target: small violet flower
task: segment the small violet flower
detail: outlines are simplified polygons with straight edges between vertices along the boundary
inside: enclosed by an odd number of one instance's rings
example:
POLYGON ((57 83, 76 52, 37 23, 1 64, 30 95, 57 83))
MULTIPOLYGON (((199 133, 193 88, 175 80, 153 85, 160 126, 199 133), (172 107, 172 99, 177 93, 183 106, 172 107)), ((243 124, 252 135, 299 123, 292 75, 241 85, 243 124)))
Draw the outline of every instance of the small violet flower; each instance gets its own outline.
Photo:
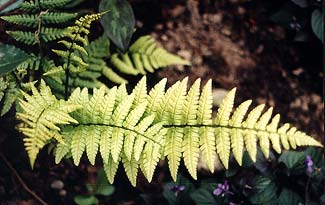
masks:
POLYGON ((175 193, 175 197, 176 196, 185 189, 185 186, 183 185, 175 185, 171 187, 170 190, 175 193))
POLYGON ((307 166, 307 172, 308 174, 312 174, 313 170, 313 163, 312 159, 310 155, 307 155, 306 158, 305 162, 307 166))
POLYGON ((221 195, 222 197, 226 194, 233 194, 233 193, 229 191, 229 187, 228 182, 226 179, 225 182, 222 184, 219 183, 217 186, 217 187, 213 192, 213 194, 217 196, 221 195))

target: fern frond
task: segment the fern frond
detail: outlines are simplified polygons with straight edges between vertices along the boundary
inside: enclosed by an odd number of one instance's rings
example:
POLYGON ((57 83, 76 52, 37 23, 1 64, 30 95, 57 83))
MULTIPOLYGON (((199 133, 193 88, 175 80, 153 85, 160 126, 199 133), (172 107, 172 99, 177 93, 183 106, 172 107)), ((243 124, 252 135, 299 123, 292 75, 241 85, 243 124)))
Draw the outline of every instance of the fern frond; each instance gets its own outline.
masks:
POLYGON ((25 100, 21 99, 19 103, 20 107, 22 108, 22 112, 17 112, 17 118, 21 120, 23 124, 19 129, 26 137, 24 139, 24 144, 29 156, 31 166, 33 167, 36 157, 40 149, 52 138, 60 136, 59 131, 61 130, 58 126, 58 124, 63 124, 78 123, 76 120, 69 116, 69 113, 81 107, 80 106, 63 101, 58 101, 52 94, 50 88, 46 86, 43 80, 41 83, 40 91, 37 90, 33 84, 31 84, 32 96, 22 91, 25 100))
MULTIPOLYGON (((57 50, 53 49, 52 51, 62 58, 67 60, 67 63, 62 66, 64 71, 68 69, 73 72, 80 72, 85 70, 88 65, 80 56, 73 52, 78 51, 87 55, 87 52, 84 47, 88 45, 87 36, 89 33, 90 24, 94 21, 100 18, 103 13, 99 13, 95 14, 88 15, 81 17, 75 21, 75 25, 67 28, 63 33, 64 37, 68 38, 70 40, 63 40, 58 42, 62 44, 66 47, 66 50, 57 50), (70 62, 72 67, 70 69, 70 62)), ((49 72, 52 73, 54 72, 49 72)))
POLYGON ((116 54, 112 55, 111 60, 112 65, 116 68, 121 72, 127 74, 136 75, 140 73, 144 75, 148 72, 154 72, 154 70, 163 67, 171 65, 189 65, 191 63, 175 55, 170 53, 164 49, 158 46, 154 39, 150 36, 143 36, 138 39, 135 43, 131 45, 129 51, 124 54, 116 54))
POLYGON ((26 149, 35 160, 38 150, 44 146, 46 140, 55 136, 63 141, 55 150, 57 164, 65 156, 71 153, 74 163, 78 165, 83 154, 85 151, 91 164, 93 164, 99 152, 103 160, 105 171, 110 182, 113 182, 118 165, 122 163, 132 184, 135 185, 139 167, 150 182, 159 159, 163 159, 167 156, 170 172, 175 181, 181 159, 184 159, 185 165, 191 175, 196 178, 197 161, 201 150, 204 160, 212 170, 217 152, 226 169, 232 151, 237 162, 241 165, 243 153, 246 149, 253 162, 256 158, 257 141, 267 158, 271 145, 278 152, 282 149, 294 149, 298 146, 322 146, 319 142, 288 124, 278 128, 279 114, 272 118, 272 107, 263 113, 264 105, 260 105, 248 112, 250 100, 244 102, 232 113, 234 105, 235 89, 231 90, 218 110, 217 115, 213 120, 212 113, 212 91, 211 80, 206 84, 200 93, 200 80, 196 81, 192 87, 187 92, 187 78, 176 83, 165 92, 164 87, 167 80, 163 80, 147 93, 144 77, 129 95, 124 84, 108 90, 104 87, 93 90, 93 95, 89 95, 88 89, 81 90, 78 88, 73 92, 68 101, 60 101, 44 90, 44 84, 40 94, 33 86, 33 96, 24 94, 26 101, 20 101, 23 111, 18 114, 28 128, 19 128, 27 136, 26 145, 31 148, 26 149), (62 106, 55 106, 60 103, 65 103, 70 109, 63 112, 65 117, 47 118, 54 106, 57 112, 62 106), (39 127, 35 127, 35 120, 37 116, 39 127), (79 124, 71 124, 75 119, 79 124), (46 94, 46 102, 42 96, 46 94), (212 161, 209 157, 214 157, 212 161))

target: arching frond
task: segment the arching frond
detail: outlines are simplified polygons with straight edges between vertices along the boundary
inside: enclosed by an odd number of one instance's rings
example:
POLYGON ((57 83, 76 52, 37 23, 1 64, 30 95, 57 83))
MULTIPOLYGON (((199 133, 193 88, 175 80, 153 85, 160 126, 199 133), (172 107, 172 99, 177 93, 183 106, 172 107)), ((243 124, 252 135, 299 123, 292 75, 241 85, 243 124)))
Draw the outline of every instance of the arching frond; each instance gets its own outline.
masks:
POLYGON ((268 157, 270 147, 279 152, 283 149, 294 149, 298 146, 323 146, 311 137, 286 123, 278 129, 279 114, 272 118, 272 107, 263 113, 264 105, 260 105, 249 111, 250 100, 244 102, 234 109, 235 89, 231 90, 225 98, 218 110, 216 117, 212 118, 212 101, 211 80, 206 84, 200 93, 200 80, 197 80, 187 91, 187 78, 174 84, 165 92, 164 87, 166 82, 165 78, 147 93, 145 77, 138 84, 130 95, 127 91, 125 85, 108 89, 104 87, 93 90, 93 95, 89 95, 88 89, 77 89, 73 92, 68 101, 59 101, 52 96, 50 90, 42 85, 40 94, 33 86, 33 96, 25 95, 26 101, 20 101, 23 111, 16 116, 23 120, 23 125, 20 129, 26 136, 25 144, 32 161, 47 139, 55 137, 63 141, 56 146, 56 163, 70 153, 74 162, 77 166, 84 152, 92 165, 96 158, 99 153, 103 161, 105 171, 110 182, 113 181, 119 163, 121 162, 133 186, 135 185, 139 167, 148 180, 151 181, 159 159, 163 159, 167 156, 171 176, 176 180, 176 175, 182 158, 191 176, 196 179, 197 164, 200 151, 212 172, 217 152, 226 169, 232 152, 237 162, 241 165, 245 149, 254 162, 256 159, 257 141, 264 155, 268 157), (57 110, 63 107, 70 107, 63 111, 65 118, 49 118, 53 106, 57 110), (49 97, 49 101, 44 102, 42 96, 49 97), (59 102, 66 106, 55 107, 59 102), (77 121, 79 124, 70 124, 77 121), (35 127, 35 123, 40 125, 35 127), (59 128, 56 124, 61 124, 59 128))

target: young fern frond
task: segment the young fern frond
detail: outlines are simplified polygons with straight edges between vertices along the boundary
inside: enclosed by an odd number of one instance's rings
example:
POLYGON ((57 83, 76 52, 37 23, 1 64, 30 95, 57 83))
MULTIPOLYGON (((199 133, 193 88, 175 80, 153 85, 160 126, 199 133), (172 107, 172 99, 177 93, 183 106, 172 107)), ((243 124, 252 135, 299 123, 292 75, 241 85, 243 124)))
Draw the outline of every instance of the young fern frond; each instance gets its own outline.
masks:
POLYGON ((82 58, 75 54, 74 51, 78 51, 87 55, 88 54, 84 47, 88 45, 88 41, 87 41, 86 37, 89 33, 90 24, 101 17, 102 13, 98 13, 100 14, 95 14, 87 15, 76 20, 75 25, 67 28, 65 32, 64 31, 64 36, 70 40, 65 40, 59 41, 67 50, 57 50, 53 49, 52 51, 62 58, 68 61, 62 66, 56 68, 47 72, 46 75, 54 74, 56 73, 63 72, 68 69, 73 73, 77 73, 85 70, 88 64, 84 62, 82 58))
MULTIPOLYGON (((81 89, 77 88, 66 102, 70 105, 77 105, 81 107, 70 113, 71 117, 76 120, 79 124, 64 125, 66 121, 62 121, 60 130, 50 127, 47 131, 62 136, 62 142, 57 145, 55 152, 56 163, 60 162, 62 158, 71 153, 74 163, 78 165, 83 154, 85 151, 91 164, 95 163, 96 154, 100 154, 104 164, 104 169, 110 182, 113 182, 118 164, 122 163, 131 182, 135 186, 139 167, 150 183, 159 159, 163 159, 167 156, 171 175, 175 181, 181 159, 183 159, 186 167, 193 178, 197 177, 197 165, 200 151, 209 168, 213 171, 215 157, 217 152, 226 169, 232 152, 237 162, 241 165, 245 149, 254 162, 256 159, 257 141, 264 155, 268 157, 270 147, 279 153, 284 149, 294 149, 298 146, 322 146, 319 142, 288 124, 285 124, 279 128, 279 115, 272 116, 272 107, 262 114, 264 105, 259 106, 248 112, 251 101, 245 101, 234 110, 235 89, 231 90, 225 98, 218 110, 216 117, 212 118, 212 103, 211 80, 206 84, 200 93, 200 80, 198 79, 188 91, 187 86, 187 78, 174 84, 165 92, 166 79, 164 79, 148 92, 145 76, 133 90, 131 94, 128 94, 124 85, 110 89, 104 87, 93 90, 93 96, 89 95, 87 88, 81 89)), ((37 100, 37 96, 26 96, 30 99, 24 103, 25 107, 32 107, 31 103, 37 100)), ((26 109, 17 116, 25 116, 25 119, 31 119, 31 114, 26 109)), ((39 135, 33 135, 27 132, 29 141, 36 141, 39 135)), ((35 153, 28 149, 34 160, 36 154, 40 148, 39 143, 35 153)), ((29 126, 31 122, 24 120, 25 126, 29 126)), ((41 94, 45 92, 41 87, 41 94)), ((51 92, 47 89, 46 94, 51 92)))
POLYGON ((52 95, 50 88, 46 86, 44 81, 41 81, 40 90, 39 92, 31 82, 32 96, 22 91, 22 94, 26 100, 20 99, 19 104, 23 112, 18 112, 16 116, 23 122, 18 129, 25 135, 24 142, 25 148, 28 154, 30 161, 31 166, 33 167, 35 160, 40 149, 44 147, 47 142, 53 138, 62 141, 61 136, 59 133, 60 129, 57 125, 66 124, 77 123, 79 122, 69 116, 69 113, 79 108, 79 105, 68 102, 61 100, 57 100, 54 95, 52 95))

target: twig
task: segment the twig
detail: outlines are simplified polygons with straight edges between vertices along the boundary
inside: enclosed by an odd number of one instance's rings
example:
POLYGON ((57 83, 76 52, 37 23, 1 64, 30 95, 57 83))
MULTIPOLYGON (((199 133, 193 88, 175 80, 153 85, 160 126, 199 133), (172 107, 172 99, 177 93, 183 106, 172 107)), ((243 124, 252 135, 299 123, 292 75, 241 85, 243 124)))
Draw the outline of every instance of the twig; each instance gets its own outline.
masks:
POLYGON ((44 200, 40 198, 37 194, 30 189, 23 180, 15 169, 3 154, 0 151, 0 156, 5 163, 8 167, 13 173, 17 178, 20 183, 27 192, 31 194, 34 198, 42 204, 44 205, 48 205, 44 200))
POLYGON ((11 0, 2 5, 0 5, 0 11, 2 11, 6 9, 8 7, 17 2, 15 1, 17 0, 11 0))

